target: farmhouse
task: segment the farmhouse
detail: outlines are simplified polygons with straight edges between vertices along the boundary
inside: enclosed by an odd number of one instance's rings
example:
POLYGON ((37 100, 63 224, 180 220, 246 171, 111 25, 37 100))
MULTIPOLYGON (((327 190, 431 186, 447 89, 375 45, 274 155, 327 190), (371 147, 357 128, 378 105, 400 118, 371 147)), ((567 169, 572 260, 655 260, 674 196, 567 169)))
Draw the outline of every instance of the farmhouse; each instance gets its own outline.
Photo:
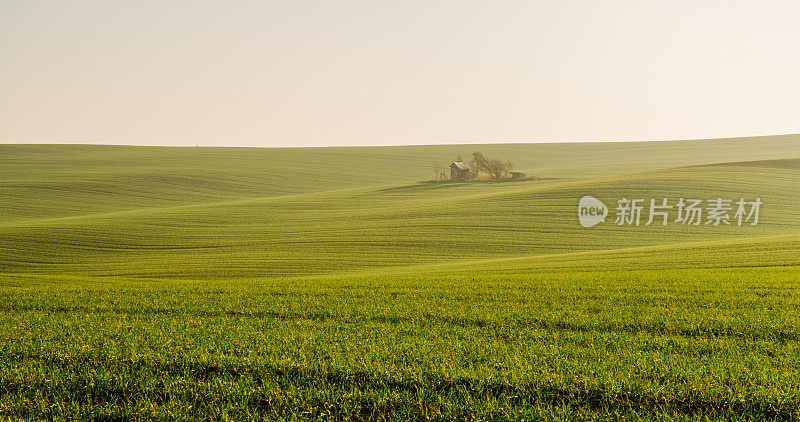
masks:
POLYGON ((455 161, 450 164, 451 174, 451 179, 468 179, 473 177, 474 173, 470 169, 470 167, 465 163, 459 161, 455 161))
POLYGON ((518 172, 512 171, 511 173, 510 171, 511 178, 516 180, 525 178, 526 176, 527 175, 523 172, 518 172))

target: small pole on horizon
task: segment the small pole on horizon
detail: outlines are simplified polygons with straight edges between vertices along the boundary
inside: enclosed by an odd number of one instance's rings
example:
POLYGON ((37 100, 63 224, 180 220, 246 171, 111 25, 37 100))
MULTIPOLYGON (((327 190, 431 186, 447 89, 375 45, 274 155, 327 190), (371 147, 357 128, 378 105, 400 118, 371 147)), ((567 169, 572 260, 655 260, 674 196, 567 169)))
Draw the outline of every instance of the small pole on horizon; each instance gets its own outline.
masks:
POLYGON ((199 147, 199 143, 197 139, 196 140, 196 147, 199 147))

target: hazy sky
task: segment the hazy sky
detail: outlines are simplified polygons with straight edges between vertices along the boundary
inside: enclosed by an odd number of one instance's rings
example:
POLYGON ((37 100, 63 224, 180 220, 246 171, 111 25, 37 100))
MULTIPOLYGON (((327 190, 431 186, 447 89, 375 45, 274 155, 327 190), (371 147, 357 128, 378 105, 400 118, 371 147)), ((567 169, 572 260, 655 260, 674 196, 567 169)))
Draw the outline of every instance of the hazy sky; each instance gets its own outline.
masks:
POLYGON ((686 139, 800 132, 800 1, 673 1, 564 1, 332 1, 76 0, 70 1, 0 0, 0 143, 105 143, 171 145, 255 145, 267 146, 360 145, 521 141, 686 139))

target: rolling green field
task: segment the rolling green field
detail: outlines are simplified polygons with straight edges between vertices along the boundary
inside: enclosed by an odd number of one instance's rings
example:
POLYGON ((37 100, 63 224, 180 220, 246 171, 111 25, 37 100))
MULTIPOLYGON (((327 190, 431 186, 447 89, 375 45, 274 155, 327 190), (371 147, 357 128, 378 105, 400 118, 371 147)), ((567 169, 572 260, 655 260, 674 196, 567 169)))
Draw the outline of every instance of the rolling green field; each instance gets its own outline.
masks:
POLYGON ((140 147, 0 144, 0 419, 199 420, 321 419, 340 420, 707 420, 797 420, 800 414, 800 135, 732 139, 641 143, 519 144, 289 149, 140 147), (614 224, 613 208, 622 197, 676 201, 680 198, 763 200, 759 225, 649 225, 631 226, 614 224), (478 151, 510 161, 536 179, 511 182, 453 182, 432 180, 435 167, 478 151), (596 196, 612 209, 606 223, 587 229, 578 224, 577 203, 585 195, 596 196))

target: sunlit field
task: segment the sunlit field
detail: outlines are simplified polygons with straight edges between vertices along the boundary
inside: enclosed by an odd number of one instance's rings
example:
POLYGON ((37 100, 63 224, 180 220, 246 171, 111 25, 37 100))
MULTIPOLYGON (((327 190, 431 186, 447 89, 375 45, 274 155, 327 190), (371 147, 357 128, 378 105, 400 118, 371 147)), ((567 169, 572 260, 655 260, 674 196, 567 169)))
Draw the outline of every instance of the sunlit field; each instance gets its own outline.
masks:
POLYGON ((282 149, 0 145, 0 418, 69 419, 254 420, 258 419, 405 420, 612 420, 799 419, 800 413, 800 206, 800 136, 701 141, 594 144, 550 144, 282 149), (758 224, 680 224, 651 224, 629 225, 615 225, 613 210, 620 199, 726 198, 763 201, 758 224), (516 168, 536 178, 498 182, 455 182, 435 179, 434 168, 477 150, 512 161, 516 168), (612 208, 605 223, 586 229, 578 223, 578 200, 589 194, 612 208))

